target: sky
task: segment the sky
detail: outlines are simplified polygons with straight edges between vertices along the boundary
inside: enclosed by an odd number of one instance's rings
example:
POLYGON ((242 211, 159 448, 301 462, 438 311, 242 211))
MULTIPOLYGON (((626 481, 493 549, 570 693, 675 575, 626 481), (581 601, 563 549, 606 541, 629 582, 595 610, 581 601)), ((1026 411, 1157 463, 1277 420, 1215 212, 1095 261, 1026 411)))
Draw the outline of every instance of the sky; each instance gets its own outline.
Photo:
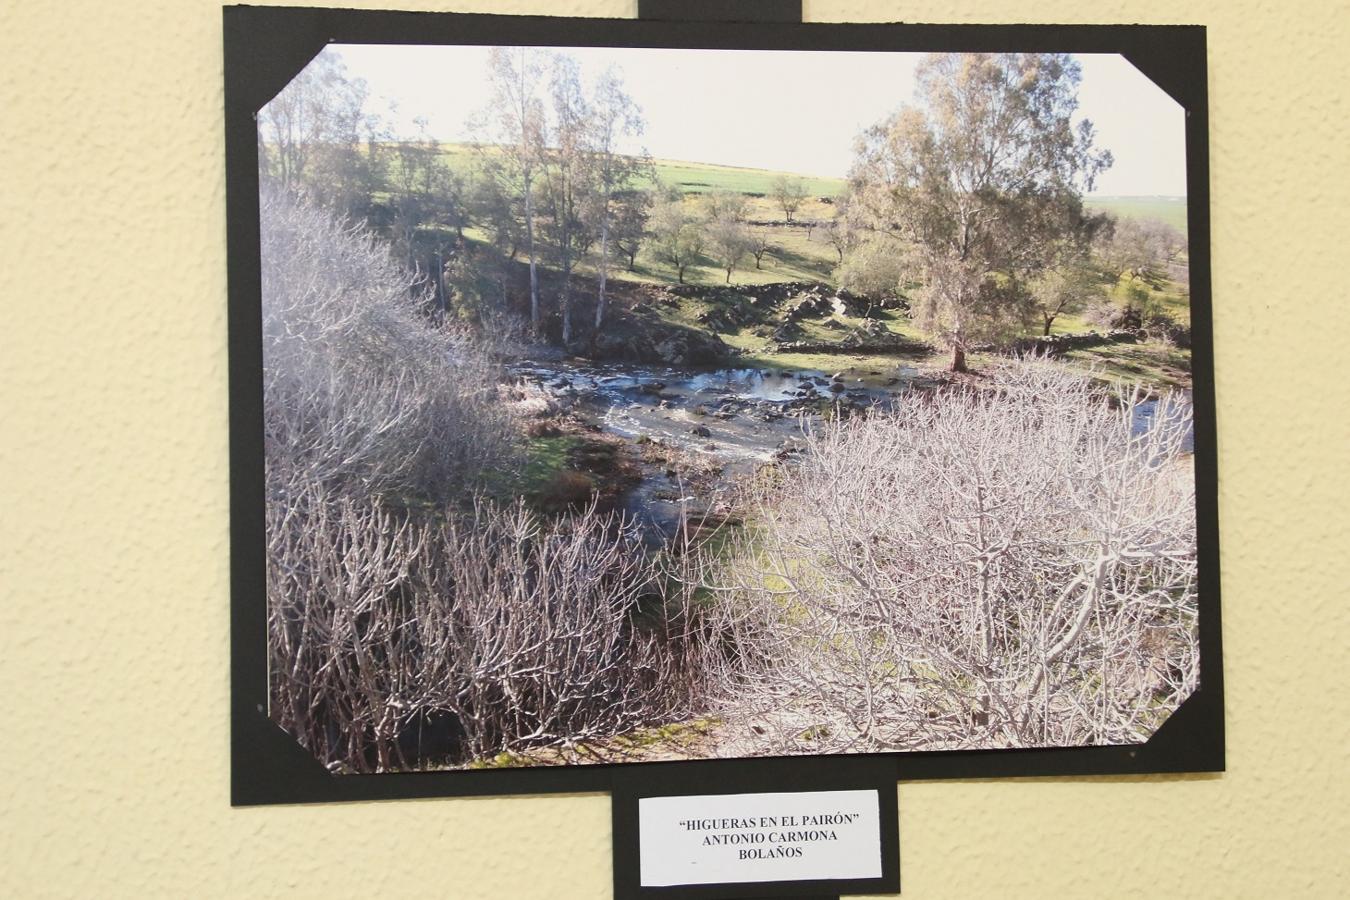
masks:
MULTIPOLYGON (((633 153, 644 149, 657 158, 760 168, 806 175, 844 177, 851 162, 854 137, 913 98, 915 69, 921 54, 866 52, 555 48, 577 58, 584 78, 593 79, 611 64, 621 70, 628 92, 642 110, 646 124, 642 137, 624 149, 633 153)), ((1079 91, 1079 115, 1093 121, 1100 146, 1110 150, 1116 162, 1097 181, 1093 195, 1185 196, 1184 110, 1122 57, 1110 54, 1079 55, 1083 76, 1079 91)), ((339 45, 323 52, 340 54, 351 76, 365 79, 370 93, 369 111, 384 114, 401 137, 416 134, 415 118, 426 118, 429 134, 447 143, 470 140, 468 121, 488 105, 487 46, 339 45)))

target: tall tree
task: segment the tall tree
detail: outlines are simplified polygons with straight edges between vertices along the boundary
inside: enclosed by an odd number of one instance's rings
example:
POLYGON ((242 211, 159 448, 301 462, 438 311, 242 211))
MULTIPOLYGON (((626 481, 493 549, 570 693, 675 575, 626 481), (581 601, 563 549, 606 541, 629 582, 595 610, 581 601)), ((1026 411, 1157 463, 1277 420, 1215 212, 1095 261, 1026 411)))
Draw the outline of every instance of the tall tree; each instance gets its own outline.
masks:
MULTIPOLYGON (((604 320, 607 304, 606 295, 611 237, 615 235, 619 214, 615 209, 614 200, 616 193, 624 190, 636 175, 651 164, 644 158, 621 154, 618 149, 621 141, 641 135, 644 125, 640 110, 627 93, 619 72, 611 66, 601 75, 594 92, 591 145, 592 163, 597 190, 593 217, 597 218, 600 245, 599 286, 595 311, 593 335, 598 335, 604 320)), ((636 250, 629 258, 630 270, 636 250)))
POLYGON ((774 180, 771 186, 771 196, 783 210, 787 224, 793 224, 794 215, 806 199, 806 189, 803 179, 786 175, 781 175, 774 180))
POLYGON ((518 192, 523 200, 526 250, 529 257, 531 318, 532 327, 537 334, 542 326, 535 240, 534 188, 536 179, 544 163, 547 129, 544 103, 540 95, 544 74, 544 63, 539 51, 529 47, 496 47, 489 54, 489 79, 491 87, 491 100, 487 112, 487 132, 493 147, 479 145, 483 167, 502 183, 504 192, 518 192))
POLYGON ((548 152, 549 163, 545 171, 546 200, 548 208, 548 229, 561 271, 562 279, 559 303, 562 319, 562 342, 565 347, 572 342, 571 275, 577 258, 591 242, 583 213, 593 190, 591 164, 588 142, 592 136, 592 111, 582 89, 579 65, 574 58, 560 54, 553 58, 550 85, 554 142, 548 152))
POLYGON ((950 347, 952 371, 965 371, 967 350, 976 341, 996 338, 1028 323, 1033 311, 1025 281, 1052 263, 1056 240, 1073 230, 1082 218, 1082 193, 1111 161, 1109 153, 1095 151, 1091 122, 1073 123, 1081 68, 1069 55, 1068 54, 945 54, 928 56, 918 70, 916 102, 864 133, 850 177, 851 212, 862 226, 902 237, 907 275, 921 285, 913 294, 917 324, 950 347))

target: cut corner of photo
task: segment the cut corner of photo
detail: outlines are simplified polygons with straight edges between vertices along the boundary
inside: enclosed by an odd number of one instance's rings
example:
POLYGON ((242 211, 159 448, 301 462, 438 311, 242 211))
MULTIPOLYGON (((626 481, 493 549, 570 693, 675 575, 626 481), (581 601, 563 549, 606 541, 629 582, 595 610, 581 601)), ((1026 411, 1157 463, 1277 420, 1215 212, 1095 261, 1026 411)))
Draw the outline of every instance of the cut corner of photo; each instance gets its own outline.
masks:
POLYGON ((662 22, 227 7, 227 187, 230 260, 233 754, 236 803, 261 803, 608 789, 615 772, 707 772, 753 760, 886 760, 900 779, 1223 770, 1223 740, 1203 29, 1099 26, 850 26, 730 23, 713 34, 662 22), (804 123, 766 95, 814 111, 804 123))

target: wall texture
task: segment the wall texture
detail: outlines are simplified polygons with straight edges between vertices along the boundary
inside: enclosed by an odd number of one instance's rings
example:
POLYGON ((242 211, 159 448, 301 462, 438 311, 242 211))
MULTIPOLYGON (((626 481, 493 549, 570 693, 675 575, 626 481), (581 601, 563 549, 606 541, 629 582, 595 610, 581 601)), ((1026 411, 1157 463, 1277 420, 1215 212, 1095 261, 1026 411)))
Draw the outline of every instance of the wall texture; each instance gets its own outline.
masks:
MULTIPOLYGON (((3 406, 0 415, 3 740, 0 761, 2 896, 324 896, 603 898, 610 894, 608 799, 594 795, 232 810, 227 803, 227 519, 225 287, 220 10, 216 2, 75 0, 0 5, 0 90, 4 112, 0 159, 3 406)), ((806 0, 809 20, 1199 22, 1210 25, 1214 262, 1230 772, 1218 777, 936 783, 900 786, 903 877, 906 897, 1201 896, 1342 895, 1350 891, 1350 765, 1345 653, 1350 637, 1346 563, 1350 392, 1337 366, 1350 319, 1344 280, 1350 8, 1321 0, 1290 6, 1265 2, 1014 0, 806 0)), ((632 0, 410 2, 430 9, 627 16, 632 0)))

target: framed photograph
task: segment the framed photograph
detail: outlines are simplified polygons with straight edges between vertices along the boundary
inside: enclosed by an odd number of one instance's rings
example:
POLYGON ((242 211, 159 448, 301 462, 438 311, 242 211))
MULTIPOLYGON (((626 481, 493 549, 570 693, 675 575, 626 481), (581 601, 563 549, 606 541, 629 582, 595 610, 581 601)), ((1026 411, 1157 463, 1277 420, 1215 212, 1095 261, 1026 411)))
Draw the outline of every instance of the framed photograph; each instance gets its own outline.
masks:
POLYGON ((577 19, 231 6, 225 12, 232 496, 232 779, 235 804, 609 789, 616 774, 670 771, 721 783, 765 759, 893 765, 897 779, 1222 770, 1223 740, 1204 29, 1195 27, 877 25, 577 19))

